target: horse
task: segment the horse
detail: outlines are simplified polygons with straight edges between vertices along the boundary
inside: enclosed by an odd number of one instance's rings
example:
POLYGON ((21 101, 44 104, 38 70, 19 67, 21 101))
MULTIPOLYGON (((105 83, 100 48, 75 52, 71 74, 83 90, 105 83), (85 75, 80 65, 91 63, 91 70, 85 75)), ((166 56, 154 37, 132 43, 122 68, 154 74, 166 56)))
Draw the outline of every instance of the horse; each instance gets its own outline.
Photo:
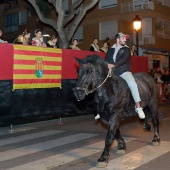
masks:
MULTIPOLYGON (((108 131, 105 140, 105 146, 96 166, 99 167, 106 167, 108 163, 109 157, 109 151, 114 139, 118 140, 117 153, 125 153, 126 145, 124 140, 121 135, 119 128, 120 121, 124 118, 137 114, 135 111, 135 103, 133 99, 129 88, 126 83, 121 77, 114 74, 114 72, 111 73, 108 68, 106 61, 97 55, 89 55, 82 59, 75 57, 76 60, 80 66, 78 73, 78 80, 76 86, 73 90, 74 95, 77 101, 80 101, 84 99, 86 95, 95 92, 94 96, 94 100, 97 105, 97 111, 100 115, 102 121, 108 125, 108 131)), ((154 128, 154 136, 152 142, 153 145, 156 146, 160 144, 159 126, 161 114, 158 108, 158 90, 157 85, 154 80, 149 74, 140 72, 135 74, 134 75, 139 91, 141 99, 141 106, 144 110, 146 117, 144 122, 152 121, 154 128)))

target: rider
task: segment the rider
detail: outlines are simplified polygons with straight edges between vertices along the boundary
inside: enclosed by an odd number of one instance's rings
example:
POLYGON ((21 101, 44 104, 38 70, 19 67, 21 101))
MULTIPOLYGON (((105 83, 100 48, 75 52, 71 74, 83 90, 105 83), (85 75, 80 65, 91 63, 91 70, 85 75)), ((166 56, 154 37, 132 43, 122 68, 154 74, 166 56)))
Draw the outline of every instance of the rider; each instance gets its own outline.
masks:
MULTIPOLYGON (((106 56, 106 60, 108 63, 108 67, 109 69, 113 69, 114 67, 114 72, 117 76, 118 75, 124 79, 127 83, 130 89, 134 100, 136 104, 135 109, 141 119, 145 119, 145 115, 141 106, 140 108, 140 102, 141 100, 139 94, 138 88, 134 78, 130 70, 130 57, 131 59, 130 49, 125 45, 126 43, 126 39, 130 37, 129 36, 122 33, 117 33, 114 38, 116 40, 116 44, 115 44, 107 51, 106 56)), ((100 115, 98 113, 97 116, 94 118, 96 119, 100 118, 100 115)))

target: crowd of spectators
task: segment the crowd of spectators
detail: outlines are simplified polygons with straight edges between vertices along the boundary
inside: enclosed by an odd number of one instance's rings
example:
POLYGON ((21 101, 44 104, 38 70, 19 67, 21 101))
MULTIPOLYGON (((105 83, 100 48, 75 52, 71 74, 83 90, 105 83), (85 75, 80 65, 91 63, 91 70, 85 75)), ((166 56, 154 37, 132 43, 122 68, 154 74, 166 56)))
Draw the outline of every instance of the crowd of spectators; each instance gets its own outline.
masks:
MULTIPOLYGON (((13 44, 18 44, 29 45, 43 47, 56 48, 60 48, 58 42, 58 37, 54 35, 51 38, 47 43, 44 42, 42 32, 40 29, 36 29, 34 33, 34 36, 31 40, 31 34, 26 28, 22 34, 17 37, 16 38, 13 42, 13 44)), ((103 41, 103 46, 100 48, 98 44, 98 38, 94 38, 92 43, 89 47, 90 52, 91 51, 102 52, 106 53, 110 45, 110 38, 108 37, 107 36, 104 42, 103 41)), ((74 38, 72 41, 72 44, 69 45, 68 49, 77 50, 81 50, 78 46, 79 42, 78 39, 74 38)), ((0 30, 0 43, 8 43, 8 42, 1 39, 2 35, 2 30, 0 30)))
POLYGON ((168 68, 166 68, 162 70, 159 68, 155 68, 157 69, 149 69, 148 72, 154 79, 156 82, 158 86, 159 92, 159 98, 162 102, 166 102, 166 100, 170 98, 170 69, 168 68))

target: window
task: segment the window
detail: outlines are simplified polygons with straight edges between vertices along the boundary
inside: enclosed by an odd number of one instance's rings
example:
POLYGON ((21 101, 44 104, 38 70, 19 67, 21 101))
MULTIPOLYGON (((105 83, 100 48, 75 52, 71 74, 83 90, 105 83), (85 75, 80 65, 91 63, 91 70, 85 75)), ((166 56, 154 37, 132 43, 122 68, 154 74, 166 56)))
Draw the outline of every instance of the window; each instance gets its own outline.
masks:
MULTIPOLYGON (((139 32, 139 38, 138 36, 139 40, 139 45, 155 44, 155 37, 153 36, 152 29, 153 29, 152 22, 152 18, 150 17, 146 17, 148 18, 143 18, 142 21, 141 30, 139 32)), ((134 35, 133 39, 134 37, 133 42, 137 42, 136 41, 136 34, 134 29, 134 34, 135 36, 134 35)))
POLYGON ((65 14, 68 15, 69 11, 69 9, 68 0, 63 0, 63 7, 65 11, 65 14))
POLYGON ((116 21, 111 21, 109 22, 103 22, 99 24, 99 34, 100 40, 105 40, 107 36, 108 37, 113 38, 114 36, 118 31, 118 22, 116 21))
POLYGON ((4 33, 6 33, 18 31, 18 13, 13 13, 15 14, 8 15, 7 14, 4 18, 4 33))
POLYGON ((163 0, 156 0, 156 4, 157 3, 162 5, 163 4, 163 0))
POLYGON ((170 1, 168 0, 156 0, 157 3, 161 5, 166 5, 164 6, 170 7, 170 1))
POLYGON ((19 24, 22 25, 27 23, 27 11, 25 10, 20 12, 19 13, 19 24))
POLYGON ((78 39, 79 43, 82 43, 83 41, 83 26, 79 26, 73 37, 74 40, 74 38, 78 39))
POLYGON ((100 0, 99 3, 99 9, 101 9, 113 7, 117 6, 117 0, 100 0))
POLYGON ((152 35, 152 18, 143 18, 142 21, 142 27, 141 25, 142 30, 142 34, 145 35, 152 35))

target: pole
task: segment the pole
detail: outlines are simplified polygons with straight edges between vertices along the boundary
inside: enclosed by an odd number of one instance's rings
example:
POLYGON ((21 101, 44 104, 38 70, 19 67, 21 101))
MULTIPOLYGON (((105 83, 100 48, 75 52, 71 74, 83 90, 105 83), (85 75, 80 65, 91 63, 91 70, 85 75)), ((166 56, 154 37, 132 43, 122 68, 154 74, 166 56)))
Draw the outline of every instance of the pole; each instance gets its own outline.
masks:
POLYGON ((137 57, 139 54, 139 50, 138 37, 138 31, 136 29, 136 53, 137 57))

